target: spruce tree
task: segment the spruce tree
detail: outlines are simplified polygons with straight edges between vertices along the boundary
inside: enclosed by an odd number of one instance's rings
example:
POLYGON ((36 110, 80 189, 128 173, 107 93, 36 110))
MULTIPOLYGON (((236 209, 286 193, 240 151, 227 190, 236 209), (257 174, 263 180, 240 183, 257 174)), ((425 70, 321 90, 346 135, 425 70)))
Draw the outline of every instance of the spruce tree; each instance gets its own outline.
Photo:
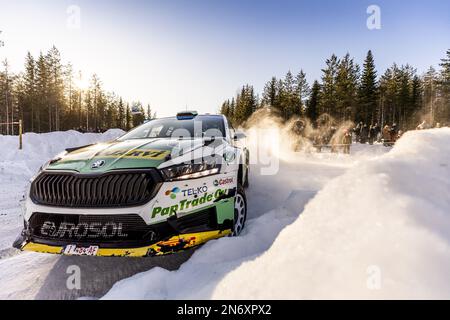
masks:
POLYGON ((121 129, 125 129, 126 116, 126 112, 122 97, 119 100, 118 109, 117 122, 116 126, 121 129))
POLYGON ((276 103, 277 95, 277 79, 273 76, 270 81, 266 83, 264 89, 262 99, 263 104, 266 106, 270 107, 274 107, 276 103))
POLYGON ((446 53, 446 57, 442 59, 440 64, 441 68, 439 83, 439 89, 441 93, 442 100, 440 106, 438 116, 441 122, 450 122, 450 48, 446 53))
POLYGON ((330 58, 326 60, 326 68, 321 70, 323 74, 322 76, 321 97, 319 105, 319 114, 325 113, 332 116, 336 116, 336 107, 337 103, 336 92, 336 81, 339 62, 337 56, 333 54, 330 58))
POLYGON ((336 105, 335 109, 336 115, 340 121, 354 119, 357 111, 357 93, 359 73, 359 67, 354 62, 348 53, 340 61, 338 67, 336 78, 336 105))
POLYGON ((306 78, 306 74, 301 70, 300 70, 295 79, 295 101, 297 104, 295 108, 296 113, 295 114, 299 116, 301 116, 305 110, 305 102, 309 96, 310 94, 310 89, 306 78))
POLYGON ((25 88, 24 115, 24 130, 25 132, 29 131, 33 132, 35 129, 35 117, 36 93, 36 64, 34 59, 30 52, 28 52, 26 57, 25 64, 25 72, 23 77, 25 84, 24 83, 25 88))
POLYGON ((360 107, 359 111, 356 115, 356 121, 362 121, 368 124, 375 122, 377 115, 376 113, 378 101, 377 94, 377 71, 376 73, 374 58, 371 50, 369 50, 363 65, 363 69, 361 78, 361 82, 359 92, 360 107))
POLYGON ((132 117, 130 108, 129 104, 127 104, 126 109, 125 126, 125 130, 128 131, 131 129, 132 125, 132 117))
POLYGON ((321 88, 319 82, 315 80, 312 86, 311 90, 311 94, 307 104, 306 112, 305 113, 307 118, 314 124, 315 124, 319 114, 318 115, 319 101, 321 88))

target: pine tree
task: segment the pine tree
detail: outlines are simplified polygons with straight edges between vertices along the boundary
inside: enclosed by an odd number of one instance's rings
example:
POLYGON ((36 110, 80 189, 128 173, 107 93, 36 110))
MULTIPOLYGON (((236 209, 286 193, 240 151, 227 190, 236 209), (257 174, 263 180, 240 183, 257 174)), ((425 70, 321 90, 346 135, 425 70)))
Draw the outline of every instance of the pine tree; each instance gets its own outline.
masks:
POLYGON ((414 75, 411 86, 411 108, 412 106, 411 118, 409 122, 409 127, 414 127, 420 120, 420 115, 419 113, 422 107, 422 83, 420 78, 416 75, 414 75))
POLYGON ((229 117, 230 107, 230 102, 231 101, 228 100, 224 101, 220 109, 220 114, 224 115, 228 118, 229 117))
POLYGON ((23 76, 24 82, 24 92, 25 94, 23 110, 24 108, 24 114, 23 118, 24 124, 24 131, 35 131, 35 103, 37 98, 36 93, 36 66, 35 61, 33 57, 29 51, 26 56, 25 65, 25 72, 23 76))
POLYGON ((277 79, 273 76, 270 81, 266 83, 263 93, 262 101, 264 105, 270 107, 274 107, 276 103, 277 95, 277 79))
POLYGON ((49 130, 60 130, 61 124, 61 118, 65 109, 64 90, 64 82, 63 67, 61 63, 61 58, 59 50, 54 46, 49 50, 45 58, 48 70, 49 82, 49 95, 48 99, 49 105, 48 104, 49 112, 49 130))
POLYGON ((36 112, 37 132, 45 132, 50 131, 51 127, 50 122, 50 117, 46 117, 49 113, 48 99, 49 87, 49 73, 48 69, 47 62, 44 56, 41 52, 38 58, 36 66, 36 102, 36 112))
POLYGON ((132 117, 130 108, 129 104, 127 104, 126 109, 125 126, 125 130, 128 131, 131 129, 132 123, 132 117))
POLYGON ((441 121, 450 122, 450 48, 446 53, 446 57, 442 59, 440 64, 441 68, 439 83, 439 88, 441 95, 441 102, 439 106, 439 110, 437 112, 438 119, 441 121))
POLYGON ((307 118, 314 124, 315 124, 319 114, 318 115, 319 101, 321 88, 319 83, 316 79, 316 82, 315 80, 311 89, 311 94, 307 104, 306 112, 305 113, 307 118))
POLYGON ((377 90, 377 74, 374 59, 371 50, 369 50, 363 65, 363 69, 361 78, 361 82, 359 92, 360 107, 359 111, 356 116, 356 121, 362 121, 365 123, 372 123, 376 121, 377 117, 376 111, 378 103, 377 90))
POLYGON ((301 116, 305 110, 305 102, 309 96, 311 92, 306 78, 306 74, 301 70, 300 70, 295 79, 295 100, 297 104, 295 108, 296 110, 296 115, 301 116))
POLYGON ((242 124, 256 111, 258 104, 257 98, 255 95, 253 86, 246 85, 241 88, 240 94, 237 95, 234 109, 233 113, 233 117, 234 123, 238 125, 242 124))
POLYGON ((284 93, 282 101, 282 108, 284 119, 286 120, 290 119, 293 115, 301 113, 296 109, 299 105, 298 97, 296 94, 296 90, 295 81, 291 71, 288 71, 285 77, 284 82, 284 93))
POLYGON ((119 100, 116 127, 123 129, 126 128, 125 121, 126 123, 126 112, 122 97, 119 100))
POLYGON ((335 109, 336 115, 340 121, 351 120, 355 118, 358 106, 357 93, 359 74, 359 67, 354 62, 348 53, 339 62, 336 78, 336 104, 335 109))
POLYGON ((337 115, 336 110, 337 101, 336 96, 336 80, 339 62, 337 56, 333 54, 330 58, 326 60, 326 68, 322 70, 322 82, 321 91, 320 95, 321 97, 319 105, 319 113, 321 114, 325 113, 333 116, 333 117, 337 115))
POLYGON ((439 80, 438 73, 434 67, 430 67, 424 75, 423 78, 423 95, 424 113, 428 114, 430 115, 429 119, 430 123, 434 117, 436 109, 438 93, 439 85, 438 87, 439 80))

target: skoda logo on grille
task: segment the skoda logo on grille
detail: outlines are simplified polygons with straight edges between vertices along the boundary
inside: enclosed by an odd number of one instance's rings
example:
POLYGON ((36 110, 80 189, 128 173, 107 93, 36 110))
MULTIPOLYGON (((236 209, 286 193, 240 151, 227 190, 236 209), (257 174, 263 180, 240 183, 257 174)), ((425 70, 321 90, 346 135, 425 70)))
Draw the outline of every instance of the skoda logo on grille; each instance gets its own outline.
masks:
POLYGON ((105 161, 103 160, 99 160, 95 161, 93 164, 92 162, 91 168, 93 169, 97 169, 101 167, 105 164, 105 161))

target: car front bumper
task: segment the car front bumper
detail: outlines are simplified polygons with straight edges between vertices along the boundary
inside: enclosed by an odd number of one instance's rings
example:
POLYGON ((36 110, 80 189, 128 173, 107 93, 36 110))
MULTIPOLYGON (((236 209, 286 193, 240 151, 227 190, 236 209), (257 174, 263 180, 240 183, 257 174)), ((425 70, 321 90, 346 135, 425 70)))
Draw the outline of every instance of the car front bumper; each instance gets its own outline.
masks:
POLYGON ((210 240, 230 235, 234 217, 234 199, 236 191, 236 178, 229 174, 220 174, 188 181, 164 183, 155 197, 149 202, 140 206, 128 208, 77 208, 40 206, 27 199, 24 210, 25 228, 13 246, 20 250, 54 254, 139 257, 160 255, 172 253, 200 245, 210 240), (130 237, 118 238, 119 230, 108 229, 106 233, 116 232, 115 238, 110 238, 100 234, 85 234, 83 238, 77 236, 84 233, 79 227, 87 223, 98 226, 123 224, 124 228, 120 225, 120 233, 130 237), (74 247, 79 248, 96 248, 85 254, 79 254, 70 248, 74 247), (134 222, 130 224, 130 216, 134 216, 134 222), (149 231, 152 235, 148 236, 149 231))

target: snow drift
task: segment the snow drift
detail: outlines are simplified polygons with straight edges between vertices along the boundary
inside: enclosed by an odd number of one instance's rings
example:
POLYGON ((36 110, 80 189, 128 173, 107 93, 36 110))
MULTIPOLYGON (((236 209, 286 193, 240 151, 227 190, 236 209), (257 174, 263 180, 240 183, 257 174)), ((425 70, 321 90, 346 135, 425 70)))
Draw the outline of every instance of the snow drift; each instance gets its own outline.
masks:
POLYGON ((245 263, 225 277, 215 288, 212 298, 221 299, 251 299, 386 298, 393 299, 450 298, 449 270, 450 264, 450 128, 407 133, 389 153, 379 159, 362 164, 331 182, 307 205, 302 215, 291 225, 283 230, 269 250, 253 261, 245 263))
POLYGON ((54 132, 41 134, 29 133, 24 134, 23 139, 23 150, 18 149, 18 136, 4 136, 0 135, 0 258, 12 250, 11 246, 12 242, 17 236, 22 226, 22 222, 19 216, 19 201, 23 196, 26 185, 30 179, 36 174, 40 166, 67 148, 81 146, 97 142, 112 140, 118 137, 124 133, 121 129, 112 129, 102 134, 92 133, 83 134, 73 130, 64 132, 54 132))
MULTIPOLYGON (((292 191, 284 205, 249 221, 245 232, 240 238, 226 238, 208 243, 177 271, 170 272, 162 269, 154 269, 117 283, 104 298, 188 299, 197 298, 230 299, 343 299, 348 298, 369 299, 450 298, 448 275, 450 268, 450 128, 407 133, 390 152, 368 161, 360 162, 330 182, 317 194, 302 190, 292 191)), ((313 171, 308 161, 290 161, 289 182, 293 180, 296 166, 299 181, 304 172, 313 171)))

